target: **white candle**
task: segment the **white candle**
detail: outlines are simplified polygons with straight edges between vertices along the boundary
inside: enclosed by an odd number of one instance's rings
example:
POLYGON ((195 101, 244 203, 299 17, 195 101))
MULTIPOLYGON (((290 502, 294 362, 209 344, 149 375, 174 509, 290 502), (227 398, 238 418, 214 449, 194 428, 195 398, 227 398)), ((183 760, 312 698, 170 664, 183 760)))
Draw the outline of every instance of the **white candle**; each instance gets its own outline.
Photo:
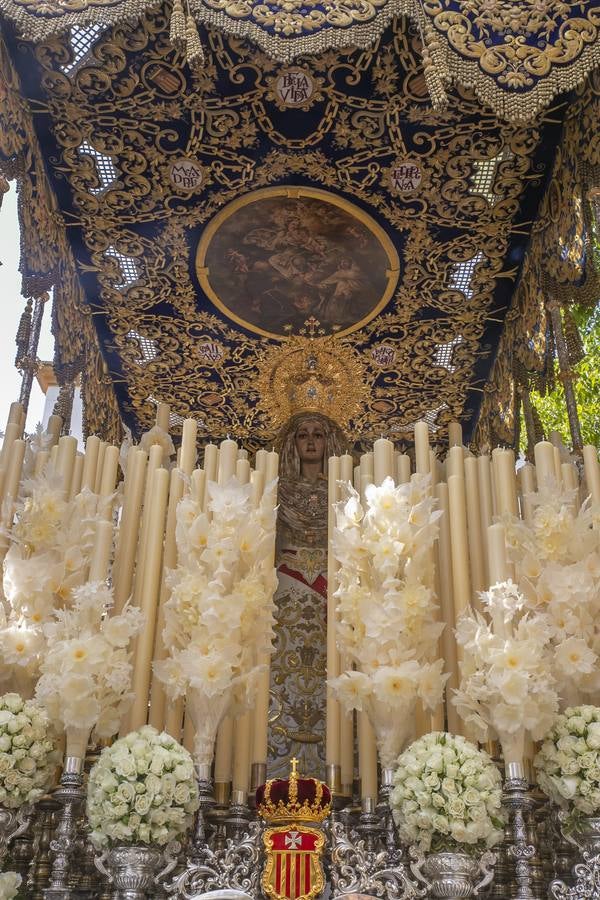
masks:
POLYGON ((105 449, 99 495, 103 497, 110 497, 115 491, 118 468, 119 456, 119 450, 116 446, 108 445, 105 449))
POLYGON ((82 453, 77 453, 74 462, 73 473, 70 488, 69 499, 73 499, 79 492, 80 494, 84 461, 84 457, 82 453))
POLYGON ((267 461, 267 451, 264 449, 260 449, 256 452, 255 459, 255 467, 256 471, 259 471, 266 475, 267 461))
POLYGON ((9 413, 8 417, 7 424, 14 423, 18 424, 20 427, 23 413, 24 413, 23 405, 19 401, 15 401, 10 404, 9 413))
MULTIPOLYGON (((328 459, 328 566, 327 573, 328 577, 327 594, 327 638, 326 642, 327 662, 327 681, 339 677, 339 659, 336 640, 336 602, 334 595, 336 588, 336 576, 337 564, 332 547, 335 520, 334 505, 337 499, 337 483, 340 477, 340 457, 333 456, 328 459)), ((340 764, 340 711, 339 704, 332 689, 328 685, 326 691, 326 763, 328 767, 340 764)))
POLYGON ((49 418, 46 429, 46 433, 51 437, 51 446, 58 444, 63 422, 61 417, 57 415, 51 415, 49 418))
POLYGON ((168 432, 170 424, 170 405, 164 402, 159 402, 157 406, 156 415, 156 425, 164 430, 168 432))
POLYGON ((96 474, 100 441, 99 437, 93 435, 87 438, 85 449, 85 453, 81 486, 82 490, 86 488, 93 492, 95 488, 96 474))
POLYGON ((238 457, 236 464, 236 476, 238 480, 241 484, 245 484, 249 483, 250 479, 250 464, 248 460, 243 458, 239 459, 238 457))
POLYGON ((161 580, 163 547, 163 539, 169 482, 169 473, 163 468, 154 471, 152 480, 153 490, 150 514, 148 521, 147 547, 140 606, 145 618, 145 626, 137 640, 132 687, 132 691, 135 697, 130 716, 130 730, 135 730, 146 723, 148 711, 148 701, 154 644, 157 606, 161 580))
POLYGON ((105 581, 107 575, 112 547, 113 535, 113 527, 111 522, 104 520, 99 520, 96 525, 95 539, 93 551, 90 564, 89 577, 89 581, 105 581))
POLYGON ((596 448, 592 445, 583 445, 584 470, 588 493, 590 493, 594 504, 600 504, 600 465, 598 461, 598 456, 596 448))
POLYGON ((378 795, 377 770, 377 753, 375 735, 371 724, 365 712, 358 712, 358 718, 359 773, 361 784, 361 800, 375 802, 378 795))
POLYGON ((62 480, 62 484, 65 494, 68 498, 72 478, 75 458, 77 451, 77 439, 72 436, 64 436, 59 439, 57 462, 57 472, 62 480))
POLYGON ((104 461, 104 456, 106 451, 107 443, 101 440, 99 447, 97 461, 96 472, 94 481, 93 492, 99 493, 101 484, 104 461))
POLYGON ((452 569, 448 490, 447 483, 437 483, 435 490, 435 496, 442 514, 439 520, 439 536, 436 544, 437 552, 437 569, 439 573, 439 592, 441 617, 446 626, 441 636, 441 641, 446 670, 450 675, 446 688, 446 710, 449 732, 455 734, 462 733, 459 717, 455 706, 451 701, 453 690, 459 685, 457 647, 454 632, 455 623, 452 590, 452 569))
POLYGON ((531 495, 535 492, 535 467, 529 463, 525 463, 519 470, 518 474, 518 478, 521 488, 521 517, 526 521, 531 522, 533 515, 533 507, 531 495))
POLYGON ((409 483, 411 478, 411 462, 408 454, 399 454, 396 461, 397 467, 397 483, 402 484, 409 483))
POLYGON ((393 475, 393 443, 385 438, 381 438, 375 441, 373 457, 374 465, 374 484, 381 485, 386 477, 393 475))
POLYGON ((471 585, 469 569, 467 524, 464 479, 457 475, 451 475, 448 479, 448 488, 453 584, 453 595, 456 621, 469 606, 471 597, 471 585))
POLYGON ((458 446, 462 446, 463 442, 462 433, 462 426, 457 422, 451 422, 448 426, 448 437, 449 447, 458 446))
POLYGON ((215 787, 218 783, 222 785, 230 783, 232 778, 233 742, 233 721, 230 716, 226 716, 222 721, 218 730, 215 749, 214 766, 214 775, 215 787))
POLYGON ((429 474, 429 427, 426 421, 418 421, 414 427, 415 454, 416 472, 419 474, 429 474))
POLYGON ((219 451, 217 446, 213 444, 206 444, 204 451, 204 463, 203 467, 206 474, 206 481, 216 481, 218 469, 219 451))
POLYGON ((476 607, 478 603, 478 593, 486 589, 486 568, 483 550, 483 538, 480 514, 480 504, 477 461, 475 457, 471 457, 464 460, 465 485, 466 497, 469 549, 473 595, 472 599, 476 607))
POLYGON ((279 456, 277 452, 274 450, 267 454, 265 483, 267 483, 278 477, 279 456))
POLYGON ((113 582, 115 602, 114 612, 119 613, 130 595, 133 577, 136 549, 138 541, 139 522, 146 476, 146 466, 147 456, 144 450, 134 447, 128 456, 127 472, 124 487, 124 497, 113 570, 113 582))
MULTIPOLYGON (((507 580, 508 573, 508 563, 506 552, 504 527, 497 523, 488 527, 487 535, 488 539, 488 550, 490 578, 490 586, 507 580)), ((493 610, 492 615, 494 633, 503 639, 506 635, 504 617, 501 610, 493 610)))
POLYGON ((448 477, 455 475, 455 476, 464 477, 464 451, 462 445, 458 446, 454 445, 449 450, 446 459, 446 472, 448 477))
POLYGON ((189 477, 192 473, 196 464, 197 452, 196 446, 197 434, 197 423, 195 419, 188 418, 183 422, 181 449, 180 469, 189 477))
POLYGON ((508 514, 514 516, 518 516, 518 503, 514 453, 511 449, 495 448, 492 453, 492 466, 496 490, 498 514, 508 514))
POLYGON ((547 441, 542 441, 535 444, 534 451, 538 489, 541 489, 549 478, 553 484, 555 478, 554 453, 553 445, 547 441))
POLYGON ((244 795, 244 803, 249 789, 249 776, 250 770, 249 766, 250 746, 250 713, 247 712, 235 719, 233 730, 233 760, 232 791, 237 791, 244 795))
POLYGON ((226 439, 221 442, 219 450, 219 462, 218 481, 219 485, 225 485, 235 473, 237 460, 237 444, 234 440, 226 439))
MULTIPOLYGON (((165 617, 164 606, 170 596, 170 591, 165 577, 167 569, 174 569, 177 564, 176 525, 176 515, 178 503, 183 497, 185 484, 183 471, 175 467, 170 474, 169 493, 164 542, 162 575, 158 608, 154 654, 154 662, 164 660, 166 653, 162 634, 165 623, 165 617)), ((165 693, 163 683, 152 674, 150 697, 149 723, 159 730, 163 729, 165 714, 165 693)))

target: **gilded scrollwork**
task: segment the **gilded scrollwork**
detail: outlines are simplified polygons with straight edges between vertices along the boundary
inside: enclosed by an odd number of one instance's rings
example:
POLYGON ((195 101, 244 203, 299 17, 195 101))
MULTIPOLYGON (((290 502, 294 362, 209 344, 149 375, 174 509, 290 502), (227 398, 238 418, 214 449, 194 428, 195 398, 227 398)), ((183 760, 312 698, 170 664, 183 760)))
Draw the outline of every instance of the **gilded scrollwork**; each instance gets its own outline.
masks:
MULTIPOLYGON (((371 322, 346 336, 362 368, 366 398, 349 423, 349 434, 367 439, 386 433, 408 438, 414 421, 424 416, 437 428, 459 415, 466 424, 475 417, 483 396, 486 423, 494 404, 495 432, 507 434, 512 407, 512 367, 505 371, 507 356, 516 359, 517 327, 509 316, 508 350, 487 388, 486 379, 519 268, 563 111, 561 107, 527 125, 500 121, 465 88, 457 89, 443 114, 433 108, 427 93, 420 34, 401 18, 366 49, 329 50, 285 66, 247 42, 212 29, 203 34, 205 66, 193 72, 168 40, 169 8, 156 5, 134 24, 109 27, 91 44, 84 62, 76 66, 68 35, 18 47, 19 67, 34 66, 42 87, 29 103, 43 140, 52 189, 60 194, 64 227, 56 241, 62 255, 74 254, 79 288, 72 287, 73 313, 62 313, 64 334, 73 334, 73 353, 90 360, 108 421, 114 421, 107 381, 112 379, 125 421, 139 432, 151 425, 157 400, 168 400, 176 417, 195 416, 206 436, 233 434, 256 444, 273 438, 274 420, 261 404, 257 376, 262 353, 278 342, 257 337, 233 322, 205 297, 193 266, 196 249, 207 224, 241 194, 279 186, 312 186, 342 197, 375 219, 397 247, 400 277, 392 299, 371 322), (104 359, 78 347, 93 323, 99 331, 104 359)), ((539 370, 547 342, 534 285, 546 261, 537 257, 524 263, 516 302, 536 358, 539 370)), ((592 133, 586 149, 588 169, 596 165, 599 152, 593 125, 582 102, 582 118, 592 133)), ((572 223, 574 254, 586 237, 574 214, 572 223)), ((552 232, 554 242, 564 233, 564 215, 552 232)), ((550 191, 541 214, 549 217, 553 206, 550 191)), ((24 143, 37 146, 33 133, 24 143)))

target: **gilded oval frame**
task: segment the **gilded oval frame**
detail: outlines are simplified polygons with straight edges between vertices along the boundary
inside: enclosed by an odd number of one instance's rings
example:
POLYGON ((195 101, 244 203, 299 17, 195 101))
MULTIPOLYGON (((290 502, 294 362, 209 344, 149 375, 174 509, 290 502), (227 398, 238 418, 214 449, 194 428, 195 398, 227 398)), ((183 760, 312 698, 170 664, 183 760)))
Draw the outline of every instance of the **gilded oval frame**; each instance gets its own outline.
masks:
POLYGON ((348 335, 360 329, 382 311, 392 297, 400 277, 400 264, 397 250, 386 231, 365 211, 350 201, 336 194, 316 188, 301 186, 276 186, 250 192, 226 204, 207 224, 198 243, 195 260, 196 273, 202 289, 211 302, 230 320, 251 332, 273 340, 284 341, 288 336, 269 331, 241 317, 224 303, 211 284, 209 268, 206 264, 206 259, 212 240, 223 224, 240 209, 262 200, 278 197, 289 199, 307 198, 316 199, 339 208, 366 227, 378 242, 387 257, 388 265, 385 271, 386 285, 381 297, 363 317, 352 324, 336 332, 340 336, 348 335))

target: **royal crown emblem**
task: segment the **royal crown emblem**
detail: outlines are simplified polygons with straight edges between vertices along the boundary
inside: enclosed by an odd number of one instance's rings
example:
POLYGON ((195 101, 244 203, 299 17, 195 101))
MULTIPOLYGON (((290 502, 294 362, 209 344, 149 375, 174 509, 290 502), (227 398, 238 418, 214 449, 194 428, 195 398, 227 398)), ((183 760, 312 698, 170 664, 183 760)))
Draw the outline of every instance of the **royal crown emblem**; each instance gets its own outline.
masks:
POLYGON ((277 827, 266 828, 263 837, 266 861, 261 881, 263 892, 272 900, 311 900, 324 890, 324 874, 321 860, 325 839, 323 832, 317 828, 307 827, 306 822, 321 823, 331 810, 331 794, 326 785, 316 779, 298 776, 297 760, 292 758, 290 779, 272 779, 258 789, 256 797, 258 813, 269 823, 282 823, 277 827))

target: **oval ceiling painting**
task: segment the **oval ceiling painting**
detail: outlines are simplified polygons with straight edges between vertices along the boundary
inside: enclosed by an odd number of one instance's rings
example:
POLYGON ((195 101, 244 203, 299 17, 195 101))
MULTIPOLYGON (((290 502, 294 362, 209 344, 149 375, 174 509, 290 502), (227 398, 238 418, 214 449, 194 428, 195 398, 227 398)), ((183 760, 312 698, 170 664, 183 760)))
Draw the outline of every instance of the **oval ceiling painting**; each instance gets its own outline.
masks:
POLYGON ((231 319, 251 331, 270 337, 282 338, 291 331, 297 333, 312 316, 326 332, 348 333, 362 326, 380 311, 392 296, 399 277, 398 256, 394 246, 382 228, 361 209, 336 195, 316 189, 280 187, 251 193, 229 204, 208 224, 199 243, 196 261, 198 277, 203 290, 215 305, 231 319))

